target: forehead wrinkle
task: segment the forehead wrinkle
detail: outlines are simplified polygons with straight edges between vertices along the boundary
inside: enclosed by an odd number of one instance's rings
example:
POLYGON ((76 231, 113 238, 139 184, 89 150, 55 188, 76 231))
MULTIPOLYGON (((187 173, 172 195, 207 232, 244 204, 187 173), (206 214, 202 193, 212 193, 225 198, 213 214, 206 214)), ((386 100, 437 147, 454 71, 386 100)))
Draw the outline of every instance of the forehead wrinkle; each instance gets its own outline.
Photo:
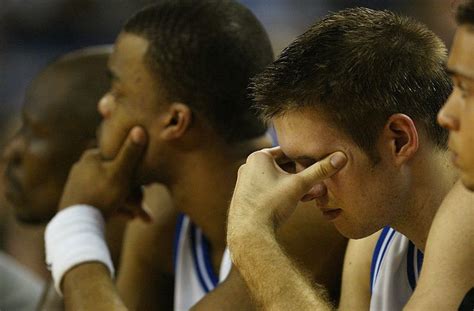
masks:
POLYGON ((280 143, 283 143, 282 150, 287 156, 293 160, 304 159, 309 159, 318 161, 322 159, 327 155, 338 148, 334 138, 340 137, 340 133, 329 127, 323 126, 323 122, 315 122, 302 115, 293 115, 290 117, 277 118, 282 122, 277 122, 283 128, 279 129, 286 134, 278 135, 277 127, 275 127, 280 143), (315 140, 316 134, 319 140, 316 144, 315 140), (315 130, 321 133, 319 134, 315 133, 315 130), (308 128, 304 128, 306 124, 308 128), (291 136, 287 137, 289 133, 291 136))

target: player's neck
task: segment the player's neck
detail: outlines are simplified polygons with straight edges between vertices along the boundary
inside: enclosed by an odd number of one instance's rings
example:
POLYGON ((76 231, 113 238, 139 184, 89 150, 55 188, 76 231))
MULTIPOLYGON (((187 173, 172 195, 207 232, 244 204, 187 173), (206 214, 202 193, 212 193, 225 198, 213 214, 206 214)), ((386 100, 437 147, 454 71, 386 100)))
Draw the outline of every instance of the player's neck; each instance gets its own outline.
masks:
POLYGON ((410 239, 418 249, 424 251, 425 245, 432 222, 436 213, 444 198, 458 179, 458 175, 456 170, 452 165, 447 152, 443 151, 439 151, 428 157, 420 157, 416 164, 418 168, 413 177, 414 181, 412 186, 413 192, 405 211, 405 215, 402 215, 394 227, 398 231, 402 233, 410 239))
POLYGON ((188 156, 183 161, 175 183, 169 187, 176 207, 181 211, 187 214, 195 224, 199 226, 210 242, 213 249, 225 249, 227 209, 232 195, 236 180, 238 168, 244 163, 248 154, 256 150, 269 146, 269 141, 264 137, 232 145, 216 145, 188 156))

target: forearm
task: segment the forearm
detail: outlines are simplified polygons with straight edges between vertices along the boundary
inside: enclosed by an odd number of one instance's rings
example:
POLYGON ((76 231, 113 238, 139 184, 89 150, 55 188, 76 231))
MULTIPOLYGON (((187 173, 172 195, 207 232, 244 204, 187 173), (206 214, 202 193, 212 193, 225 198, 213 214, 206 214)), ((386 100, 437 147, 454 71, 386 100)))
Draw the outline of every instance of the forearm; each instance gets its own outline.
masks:
POLYGON ((252 310, 256 309, 246 285, 240 274, 235 267, 233 267, 228 277, 216 288, 205 296, 195 305, 189 310, 193 311, 224 310, 229 311, 252 310))
POLYGON ((64 296, 64 301, 66 310, 85 310, 89 311, 94 310, 127 310, 120 298, 108 271, 104 265, 100 263, 86 263, 75 267, 67 272, 63 279, 62 287, 64 296))
POLYGON ((39 304, 38 305, 37 310, 40 311, 45 311, 54 310, 59 311, 64 309, 63 299, 57 293, 53 283, 49 282, 50 283, 47 283, 44 289, 43 295, 39 304))
POLYGON ((248 231, 239 237, 233 237, 229 239, 233 261, 240 272, 256 301, 259 306, 266 310, 332 310, 333 308, 327 298, 325 289, 318 285, 314 285, 310 280, 291 260, 284 252, 271 231, 263 232, 265 231, 254 232, 248 231))
POLYGON ((131 310, 173 310, 174 286, 174 280, 173 276, 168 275, 154 271, 148 266, 144 266, 132 271, 122 274, 122 271, 119 272, 119 276, 116 283, 118 291, 125 305, 131 310))

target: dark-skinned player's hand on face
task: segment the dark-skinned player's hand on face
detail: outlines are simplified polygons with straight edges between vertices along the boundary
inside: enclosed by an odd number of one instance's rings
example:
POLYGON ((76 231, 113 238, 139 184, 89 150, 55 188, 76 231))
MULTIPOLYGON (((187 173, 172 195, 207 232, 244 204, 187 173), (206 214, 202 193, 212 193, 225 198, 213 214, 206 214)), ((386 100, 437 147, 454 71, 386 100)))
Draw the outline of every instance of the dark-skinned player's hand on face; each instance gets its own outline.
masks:
POLYGON ((139 217, 146 221, 150 221, 150 217, 142 207, 142 194, 141 187, 133 184, 134 175, 138 166, 144 155, 147 144, 147 135, 143 128, 137 126, 132 128, 115 158, 104 160, 98 149, 91 149, 84 152, 80 160, 72 167, 60 201, 59 210, 63 209, 76 204, 85 204, 93 206, 99 209, 105 217, 117 213, 121 213, 131 217, 139 217))
POLYGON ((274 230, 291 216, 300 200, 306 201, 311 199, 313 188, 340 170, 348 162, 345 154, 339 151, 332 154, 297 173, 290 173, 282 169, 291 162, 285 155, 279 147, 268 149, 264 149, 253 153, 247 158, 247 162, 239 168, 237 181, 229 211, 228 224, 228 239, 232 240, 233 236, 242 236, 243 231, 256 232, 260 230, 274 230))

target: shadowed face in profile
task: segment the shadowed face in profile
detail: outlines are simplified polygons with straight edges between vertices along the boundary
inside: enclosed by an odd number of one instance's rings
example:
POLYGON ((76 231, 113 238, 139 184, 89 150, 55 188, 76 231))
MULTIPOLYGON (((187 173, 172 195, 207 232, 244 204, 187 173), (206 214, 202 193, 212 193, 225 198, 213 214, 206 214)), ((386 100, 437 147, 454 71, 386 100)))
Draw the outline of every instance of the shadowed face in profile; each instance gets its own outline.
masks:
POLYGON ((106 64, 109 52, 105 50, 84 50, 66 56, 46 68, 33 82, 27 92, 21 115, 21 127, 11 139, 4 150, 5 169, 4 178, 5 197, 12 206, 18 219, 28 223, 44 223, 54 216, 60 196, 70 168, 74 162, 78 160, 83 151, 95 143, 95 130, 101 119, 96 109, 96 103, 107 89, 106 64))

